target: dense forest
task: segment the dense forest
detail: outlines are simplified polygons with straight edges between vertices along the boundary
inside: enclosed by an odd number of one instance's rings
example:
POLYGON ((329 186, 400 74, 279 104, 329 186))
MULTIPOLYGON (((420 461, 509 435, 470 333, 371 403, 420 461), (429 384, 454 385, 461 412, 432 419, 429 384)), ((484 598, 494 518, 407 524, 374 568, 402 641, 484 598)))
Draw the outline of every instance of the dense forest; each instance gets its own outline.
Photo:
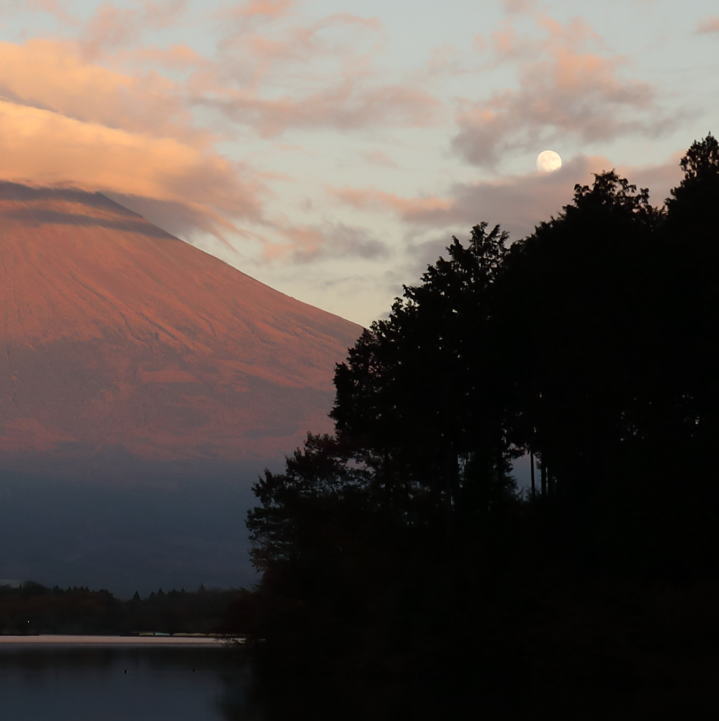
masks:
MULTIPOLYGON (((279 473, 266 472, 254 488, 259 503, 248 515, 255 564, 261 574, 252 628, 268 687, 284 678, 308 687, 317 676, 359 698, 352 679, 413 684, 415 701, 430 687, 439 693, 438 709, 501 711, 503 719, 545 708, 580 713, 579 719, 639 717, 700 706, 719 684, 715 660, 719 635, 719 490, 716 451, 719 428, 719 143, 711 135, 693 144, 681 161, 683 178, 661 208, 651 205, 648 193, 613 172, 598 174, 591 185, 577 185, 568 206, 513 244, 500 228, 480 222, 464 242, 454 238, 445 253, 361 336, 335 373, 334 435, 310 436, 279 473), (512 475, 513 464, 530 461, 529 487, 519 489, 512 475)), ((386 698, 372 718, 390 717, 392 705, 386 698)))
POLYGON ((67 634, 115 634, 162 633, 233 634, 239 631, 233 624, 232 619, 249 617, 246 609, 252 594, 242 590, 219 590, 200 588, 194 591, 176 590, 152 592, 143 598, 137 593, 129 600, 118 599, 106 590, 91 590, 85 587, 61 588, 57 587, 49 588, 32 581, 16 586, 0 586, 0 635, 67 634))

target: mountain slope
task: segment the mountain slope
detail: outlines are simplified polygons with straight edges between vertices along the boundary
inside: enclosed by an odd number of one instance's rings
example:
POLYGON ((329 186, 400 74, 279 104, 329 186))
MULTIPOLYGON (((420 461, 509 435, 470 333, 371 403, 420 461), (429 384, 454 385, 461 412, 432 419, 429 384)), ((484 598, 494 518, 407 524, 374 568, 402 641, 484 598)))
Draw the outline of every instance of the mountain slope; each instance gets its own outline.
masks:
POLYGON ((308 430, 327 430, 333 368, 362 330, 356 325, 279 293, 200 250, 168 234, 104 196, 71 189, 45 189, 0 182, 0 463, 20 457, 85 457, 111 450, 150 461, 214 460, 227 462, 274 458, 293 449, 308 430))

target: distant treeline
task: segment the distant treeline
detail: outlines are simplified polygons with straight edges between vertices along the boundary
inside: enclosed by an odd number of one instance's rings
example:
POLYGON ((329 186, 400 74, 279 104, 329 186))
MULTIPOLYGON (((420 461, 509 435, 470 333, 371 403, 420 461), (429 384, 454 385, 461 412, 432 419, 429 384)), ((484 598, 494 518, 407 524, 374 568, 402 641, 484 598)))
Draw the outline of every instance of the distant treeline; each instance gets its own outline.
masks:
MULTIPOLYGON (((334 436, 313 436, 288 459, 283 473, 266 473, 254 488, 259 503, 248 515, 254 562, 261 573, 255 632, 268 686, 320 670, 339 683, 361 676, 411 680, 423 691, 443 683, 442 713, 470 687, 473 706, 502 712, 501 718, 530 717, 544 706, 582 718, 647 718, 678 703, 685 716, 719 685, 715 659, 719 633, 719 226, 719 144, 711 135, 693 144, 681 162, 683 178, 662 207, 653 207, 648 194, 611 171, 597 175, 592 185, 576 185, 571 202, 527 237, 510 245, 503 230, 481 222, 464 242, 455 238, 442 256, 395 302, 387 318, 371 324, 335 371, 334 436), (519 492, 511 475, 512 463, 523 456, 531 463, 531 489, 519 492)), ((391 715, 388 701, 367 712, 373 719, 391 715)))
POLYGON ((247 616, 245 610, 250 594, 243 590, 212 590, 201 587, 195 591, 176 590, 152 592, 143 599, 136 593, 131 600, 121 600, 104 590, 94 591, 83 587, 65 588, 49 588, 29 581, 16 587, 0 586, 0 635, 55 634, 128 634, 146 632, 169 633, 244 633, 238 618, 247 616))

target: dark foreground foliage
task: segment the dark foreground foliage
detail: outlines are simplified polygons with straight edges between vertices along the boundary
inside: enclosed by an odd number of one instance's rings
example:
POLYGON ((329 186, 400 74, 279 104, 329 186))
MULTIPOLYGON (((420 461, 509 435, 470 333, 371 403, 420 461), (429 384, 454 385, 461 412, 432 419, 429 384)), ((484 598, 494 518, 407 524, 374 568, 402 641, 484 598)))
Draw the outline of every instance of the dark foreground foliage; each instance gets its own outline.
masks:
POLYGON ((394 305, 388 318, 366 330, 336 372, 335 436, 313 436, 288 459, 284 474, 267 473, 254 488, 260 504, 248 514, 256 565, 262 574, 255 632, 268 686, 294 677, 306 689, 317 671, 350 694, 356 678, 382 679, 386 688, 412 688, 413 699, 438 689, 440 707, 461 698, 461 707, 527 714, 547 706, 588 718, 647 717, 679 704, 685 715, 719 684, 715 655, 719 633, 719 490, 715 452, 719 429, 719 144, 710 136, 693 145, 681 163, 685 176, 661 210, 650 205, 648 195, 611 171, 597 176, 592 186, 576 186, 572 202, 528 237, 509 246, 505 233, 484 223, 474 227, 467 243, 457 240, 394 305), (510 473, 512 460, 523 454, 533 458, 532 488, 518 493, 510 473))
POLYGON ((201 588, 195 591, 176 590, 152 592, 143 599, 137 593, 131 600, 121 600, 104 590, 94 591, 84 587, 62 589, 58 587, 50 588, 31 582, 16 587, 0 586, 0 635, 57 634, 122 634, 143 632, 174 633, 243 633, 242 624, 251 625, 251 615, 246 610, 251 594, 242 590, 219 590, 201 588))

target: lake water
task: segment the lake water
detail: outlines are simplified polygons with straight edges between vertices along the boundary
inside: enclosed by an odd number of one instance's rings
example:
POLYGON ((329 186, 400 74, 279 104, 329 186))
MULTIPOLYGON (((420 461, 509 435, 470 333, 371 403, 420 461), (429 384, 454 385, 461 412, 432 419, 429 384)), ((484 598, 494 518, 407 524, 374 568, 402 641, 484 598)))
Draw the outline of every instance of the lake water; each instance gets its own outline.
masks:
POLYGON ((16 640, 0 635, 0 721, 305 721, 397 721, 447 718, 457 721, 477 718, 478 714, 465 715, 467 704, 454 693, 435 693, 431 686, 367 685, 349 673, 345 679, 340 666, 338 679, 284 676, 258 683, 254 678, 246 650, 200 640, 76 637, 22 637, 16 640))
POLYGON ((17 642, 0 637, 0 718, 9 721, 253 721, 261 719, 251 701, 251 672, 241 650, 227 648, 221 644, 208 645, 198 640, 179 643, 131 640, 119 644, 116 639, 54 639, 45 641, 41 638, 28 637, 17 642))

